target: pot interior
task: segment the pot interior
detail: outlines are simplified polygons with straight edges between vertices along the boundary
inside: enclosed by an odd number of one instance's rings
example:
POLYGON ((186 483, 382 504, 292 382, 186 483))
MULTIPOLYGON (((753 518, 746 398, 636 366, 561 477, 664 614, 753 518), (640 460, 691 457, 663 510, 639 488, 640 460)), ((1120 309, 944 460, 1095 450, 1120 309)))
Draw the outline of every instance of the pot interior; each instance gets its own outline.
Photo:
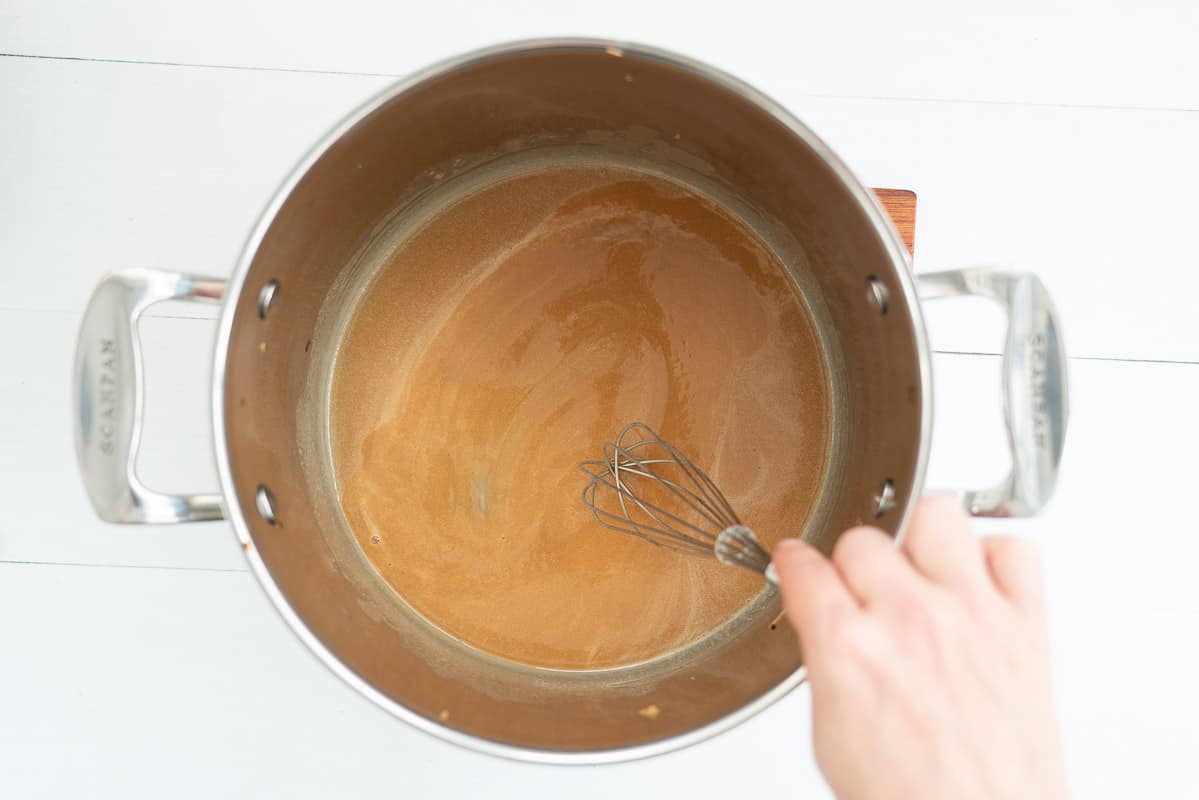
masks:
POLYGON ((468 647, 439 631, 396 599, 348 532, 330 469, 329 390, 338 349, 356 304, 378 267, 379 243, 456 181, 463 182, 511 161, 568 152, 646 165, 713 196, 761 235, 785 264, 821 335, 831 383, 832 427, 830 466, 803 535, 827 553, 841 530, 866 521, 894 533, 918 487, 925 394, 916 309, 909 307, 903 252, 863 189, 850 183, 810 136, 722 77, 657 54, 596 44, 556 44, 497 51, 464 61, 401 85, 350 122, 309 164, 268 222, 248 264, 240 293, 226 302, 233 321, 224 362, 223 414, 232 487, 253 547, 285 602, 328 652, 375 691, 385 706, 434 730, 452 731, 533 754, 614 751, 686 735, 756 705, 794 677, 802 658, 789 626, 777 622, 778 597, 765 591, 715 634, 669 657, 609 670, 549 670, 523 666, 468 647), (261 486, 273 497, 273 523, 256 510, 261 486), (278 285, 268 309, 260 309, 260 290, 274 280, 278 285), (885 483, 895 499, 889 510, 875 516, 885 483), (871 286, 882 286, 886 300, 881 307, 871 286))

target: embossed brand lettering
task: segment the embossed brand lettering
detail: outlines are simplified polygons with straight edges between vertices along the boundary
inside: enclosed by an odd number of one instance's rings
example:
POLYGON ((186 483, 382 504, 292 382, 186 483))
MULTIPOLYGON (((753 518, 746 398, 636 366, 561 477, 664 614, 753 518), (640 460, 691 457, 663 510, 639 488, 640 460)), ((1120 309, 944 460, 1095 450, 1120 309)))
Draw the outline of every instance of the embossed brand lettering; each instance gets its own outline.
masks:
POLYGON ((115 341, 110 339, 101 339, 99 343, 102 357, 99 363, 100 368, 98 377, 99 389, 98 394, 97 413, 99 420, 97 428, 99 435, 99 450, 106 455, 111 455, 115 448, 113 438, 115 430, 113 422, 116 412, 116 375, 116 352, 115 341))
POLYGON ((1045 368, 1048 356, 1043 337, 1039 334, 1033 334, 1029 340, 1031 351, 1031 407, 1033 411, 1033 435, 1037 448, 1046 448, 1049 423, 1047 411, 1045 368))

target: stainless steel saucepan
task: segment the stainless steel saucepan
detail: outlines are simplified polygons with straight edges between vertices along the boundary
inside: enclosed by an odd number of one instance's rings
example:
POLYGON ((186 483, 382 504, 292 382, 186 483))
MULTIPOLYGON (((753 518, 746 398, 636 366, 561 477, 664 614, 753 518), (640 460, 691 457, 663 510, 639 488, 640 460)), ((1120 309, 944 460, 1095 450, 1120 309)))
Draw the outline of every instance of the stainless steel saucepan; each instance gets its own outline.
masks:
POLYGON ((990 296, 1008 310, 1003 388, 1012 462, 1010 475, 997 486, 960 494, 973 515, 1028 515, 1044 505, 1054 485, 1066 424, 1065 357, 1055 312, 1042 284, 1032 275, 1007 269, 979 268, 912 277, 904 248, 874 197, 812 132, 784 109, 742 82, 703 64, 650 48, 600 41, 540 41, 488 49, 445 62, 390 87, 337 126, 301 161, 268 204, 229 280, 142 269, 117 273, 100 282, 84 318, 75 363, 77 451, 85 486, 99 517, 112 522, 159 523, 229 518, 255 576, 288 625, 333 672, 395 716, 444 739, 494 754, 545 762, 595 763, 649 756, 686 745, 733 726, 779 698, 803 680, 801 654, 787 626, 770 627, 778 599, 766 593, 720 634, 675 656, 613 671, 554 671, 518 666, 465 647, 413 615, 382 583, 347 531, 330 478, 327 403, 331 363, 355 293, 347 290, 366 244, 442 183, 478 168, 542 148, 567 147, 641 161, 734 198, 780 249, 822 332, 833 381, 834 433, 832 464, 808 538, 828 552, 840 530, 869 521, 898 536, 922 487, 932 430, 931 354, 921 315, 921 300, 962 295, 990 296), (212 372, 212 416, 221 495, 173 495, 152 491, 134 474, 143 398, 136 321, 146 307, 169 298, 222 304, 212 372), (636 712, 651 703, 663 711, 651 720, 636 712))

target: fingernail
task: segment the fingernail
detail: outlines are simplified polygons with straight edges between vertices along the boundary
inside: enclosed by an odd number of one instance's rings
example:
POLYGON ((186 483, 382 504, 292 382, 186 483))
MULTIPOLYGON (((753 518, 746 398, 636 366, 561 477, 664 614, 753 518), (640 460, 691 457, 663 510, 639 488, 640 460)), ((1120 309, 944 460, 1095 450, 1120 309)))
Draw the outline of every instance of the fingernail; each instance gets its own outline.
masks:
POLYGON ((802 550, 806 551, 810 549, 810 545, 798 538, 787 538, 778 542, 775 547, 775 551, 788 552, 792 552, 802 550))

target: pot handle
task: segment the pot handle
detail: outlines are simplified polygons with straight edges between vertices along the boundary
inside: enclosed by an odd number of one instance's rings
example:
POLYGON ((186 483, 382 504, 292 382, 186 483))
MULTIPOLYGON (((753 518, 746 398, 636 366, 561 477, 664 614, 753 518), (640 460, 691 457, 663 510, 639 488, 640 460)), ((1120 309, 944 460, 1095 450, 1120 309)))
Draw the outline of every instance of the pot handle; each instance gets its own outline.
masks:
POLYGON ((998 268, 980 267, 917 275, 918 292, 922 300, 968 295, 989 297, 1005 307, 1008 323, 1002 366, 1004 409, 1012 466, 1008 476, 995 487, 981 490, 963 490, 958 493, 968 511, 975 516, 998 517, 1033 516, 1047 503, 1056 482, 1063 448, 1068 414, 1066 359, 1057 313, 1042 281, 1028 272, 998 268))
POLYGON ((224 515, 220 494, 169 494, 152 491, 142 484, 136 473, 135 464, 142 425, 143 399, 143 370, 137 322, 142 313, 153 304, 166 300, 187 300, 219 303, 225 287, 225 280, 157 270, 131 269, 107 275, 97 286, 84 313, 75 355, 73 381, 75 443, 80 472, 93 508, 102 520, 121 523, 168 523, 222 519, 224 515))

